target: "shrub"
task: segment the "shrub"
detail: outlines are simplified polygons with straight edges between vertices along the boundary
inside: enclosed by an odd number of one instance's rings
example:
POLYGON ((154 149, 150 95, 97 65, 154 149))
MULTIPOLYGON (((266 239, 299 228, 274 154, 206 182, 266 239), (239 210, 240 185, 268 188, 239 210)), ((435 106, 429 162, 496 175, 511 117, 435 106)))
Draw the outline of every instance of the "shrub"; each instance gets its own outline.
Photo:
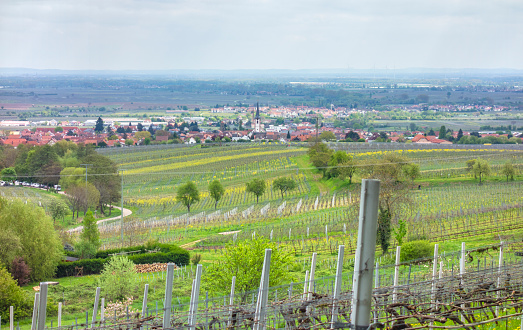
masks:
POLYGON ((80 260, 73 262, 60 262, 57 267, 56 276, 57 278, 70 276, 74 276, 76 272, 76 267, 83 267, 83 275, 98 274, 102 271, 104 264, 107 260, 99 258, 97 259, 86 259, 80 260))
POLYGON ((401 246, 401 251, 400 258, 401 262, 409 261, 418 259, 431 257, 433 254, 433 245, 428 241, 422 240, 414 241, 408 242, 401 246))
POLYGON ((201 259, 201 254, 194 254, 192 258, 191 259, 192 264, 195 265, 199 264, 199 263, 201 259))
POLYGON ((100 288, 101 286, 107 298, 111 300, 120 300, 133 295, 137 289, 135 264, 125 256, 113 256, 105 265, 99 280, 100 288))
POLYGON ((27 265, 23 259, 22 257, 17 257, 12 261, 10 272, 13 277, 17 282, 19 286, 23 286, 29 282, 29 277, 31 270, 27 265))
POLYGON ((0 265, 0 315, 2 322, 7 323, 9 320, 9 307, 14 306, 14 315, 15 319, 19 319, 31 316, 32 304, 22 289, 18 286, 16 281, 3 266, 0 265))

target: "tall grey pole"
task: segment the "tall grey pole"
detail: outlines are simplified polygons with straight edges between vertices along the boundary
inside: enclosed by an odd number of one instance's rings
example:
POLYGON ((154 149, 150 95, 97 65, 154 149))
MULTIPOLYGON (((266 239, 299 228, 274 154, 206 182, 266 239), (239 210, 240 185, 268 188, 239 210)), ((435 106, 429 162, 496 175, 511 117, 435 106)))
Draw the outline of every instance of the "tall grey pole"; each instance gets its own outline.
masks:
POLYGON ((316 266, 317 253, 315 251, 312 256, 311 265, 311 269, 309 274, 308 285, 308 295, 307 299, 310 300, 312 299, 312 293, 314 289, 315 270, 316 266))
POLYGON ((380 180, 363 180, 362 183, 360 205, 359 224, 357 246, 354 269, 352 312, 351 315, 351 322, 356 330, 367 329, 370 324, 370 319, 373 281, 373 270, 375 259, 376 240, 379 200, 380 180))
POLYGON ((270 265, 272 250, 267 248, 265 251, 264 262, 261 276, 259 292, 256 307, 255 314, 253 330, 262 330, 266 329, 266 309, 268 299, 269 277, 270 269, 270 265))
POLYGON ((142 311, 141 316, 143 319, 146 315, 147 305, 147 300, 149 284, 145 284, 144 295, 142 305, 142 311))
POLYGON ((46 317, 47 303, 47 299, 48 283, 46 282, 41 282, 40 285, 40 292, 39 305, 38 312, 39 310, 38 317, 37 330, 44 330, 45 328, 46 317))
POLYGON ((339 247, 337 261, 337 266, 335 282, 333 297, 333 303, 331 323, 331 329, 335 329, 337 328, 336 324, 338 320, 338 303, 339 297, 341 290, 342 278, 342 274, 344 254, 344 245, 340 245, 339 247))
POLYGON ((189 329, 195 329, 199 299, 199 292, 201 279, 202 269, 202 265, 198 263, 196 271, 196 276, 194 280, 193 293, 192 293, 189 316, 189 329))
POLYGON ((171 310, 172 292, 174 273, 174 263, 168 263, 167 267, 166 284, 164 303, 164 309, 163 328, 166 329, 170 327, 171 310))
POLYGON ((236 276, 233 276, 232 279, 230 296, 229 305, 229 316, 227 326, 230 327, 231 327, 232 323, 232 316, 234 301, 235 288, 236 276))
MULTIPOLYGON (((98 310, 99 301, 100 295, 100 287, 97 287, 96 289, 95 300, 94 304, 93 311, 92 319, 91 328, 94 328, 95 326, 98 310)), ((86 327, 87 329, 87 326, 86 327)))
POLYGON ((38 291, 35 295, 33 310, 32 319, 31 330, 35 330, 36 328, 38 313, 39 301, 39 297, 40 293, 38 291))
POLYGON ((121 240, 122 248, 124 244, 123 237, 123 226, 124 228, 123 215, 124 211, 123 204, 123 170, 121 170, 121 240))

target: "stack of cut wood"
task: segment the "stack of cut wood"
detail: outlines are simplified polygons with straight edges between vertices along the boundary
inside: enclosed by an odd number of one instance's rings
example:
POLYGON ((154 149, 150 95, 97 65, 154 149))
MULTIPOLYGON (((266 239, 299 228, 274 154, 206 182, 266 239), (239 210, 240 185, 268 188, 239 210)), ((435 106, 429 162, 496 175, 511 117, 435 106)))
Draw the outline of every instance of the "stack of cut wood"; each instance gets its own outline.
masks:
POLYGON ((166 271, 167 269, 167 263, 155 263, 153 264, 139 264, 135 265, 135 270, 136 268, 137 273, 144 273, 153 272, 166 271))

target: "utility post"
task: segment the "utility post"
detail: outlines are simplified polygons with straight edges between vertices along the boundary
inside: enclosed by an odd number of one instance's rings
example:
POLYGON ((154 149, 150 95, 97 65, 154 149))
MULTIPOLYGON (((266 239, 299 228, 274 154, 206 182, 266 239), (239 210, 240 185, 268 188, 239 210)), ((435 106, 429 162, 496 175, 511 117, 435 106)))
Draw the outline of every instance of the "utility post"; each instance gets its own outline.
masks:
POLYGON ((87 181, 87 177, 88 173, 87 169, 89 166, 93 166, 93 164, 80 164, 80 166, 85 166, 86 170, 85 177, 85 203, 86 205, 85 212, 87 212, 88 206, 88 198, 87 181))
POLYGON ((122 249, 124 245, 123 236, 123 230, 124 226, 123 217, 124 210, 123 205, 123 174, 124 170, 119 170, 121 177, 121 241, 122 249))

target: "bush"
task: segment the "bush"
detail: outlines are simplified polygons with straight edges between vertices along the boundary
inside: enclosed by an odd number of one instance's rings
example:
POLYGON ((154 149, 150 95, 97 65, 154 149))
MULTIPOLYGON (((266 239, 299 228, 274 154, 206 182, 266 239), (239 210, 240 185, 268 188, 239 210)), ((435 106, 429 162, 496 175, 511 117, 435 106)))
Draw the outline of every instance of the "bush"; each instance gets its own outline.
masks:
POLYGON ((23 286, 29 282, 29 277, 31 270, 27 265, 23 259, 22 257, 18 257, 13 260, 13 261, 11 265, 10 272, 13 277, 17 282, 19 286, 23 286))
POLYGON ((414 241, 408 242, 401 246, 401 251, 400 258, 401 262, 409 261, 424 258, 428 258, 433 256, 433 252, 434 248, 432 244, 428 241, 422 240, 414 241))
POLYGON ((199 263, 201 260, 201 254, 194 254, 192 258, 191 259, 192 264, 195 265, 199 264, 199 263))
POLYGON ((14 316, 15 320, 31 316, 32 304, 22 289, 18 286, 16 281, 4 267, 0 266, 0 314, 1 320, 4 324, 9 322, 9 307, 14 306, 14 316))
POLYGON ((135 264, 125 256, 113 256, 105 265, 99 280, 100 288, 101 286, 104 291, 105 296, 110 300, 120 300, 133 295, 137 289, 135 264))
POLYGON ((60 262, 57 268, 56 275, 57 278, 70 276, 74 276, 76 273, 76 267, 83 267, 83 275, 95 274, 99 274, 101 272, 106 261, 105 259, 98 258, 96 259, 86 259, 80 260, 73 262, 60 262))
MULTIPOLYGON (((129 255, 127 258, 137 264, 165 263, 172 262, 179 266, 189 264, 190 260, 189 252, 183 249, 173 245, 163 244, 157 244, 161 251, 165 251, 167 252, 147 253, 129 255)), ((74 276, 76 267, 83 267, 83 275, 100 274, 104 266, 104 265, 109 259, 99 257, 101 258, 79 260, 74 262, 63 262, 59 263, 56 274, 57 278, 69 276, 74 276)), ((126 250, 133 251, 141 250, 137 247, 132 247, 117 251, 111 250, 97 252, 97 256, 102 256, 106 255, 106 252, 115 253, 126 250)))

